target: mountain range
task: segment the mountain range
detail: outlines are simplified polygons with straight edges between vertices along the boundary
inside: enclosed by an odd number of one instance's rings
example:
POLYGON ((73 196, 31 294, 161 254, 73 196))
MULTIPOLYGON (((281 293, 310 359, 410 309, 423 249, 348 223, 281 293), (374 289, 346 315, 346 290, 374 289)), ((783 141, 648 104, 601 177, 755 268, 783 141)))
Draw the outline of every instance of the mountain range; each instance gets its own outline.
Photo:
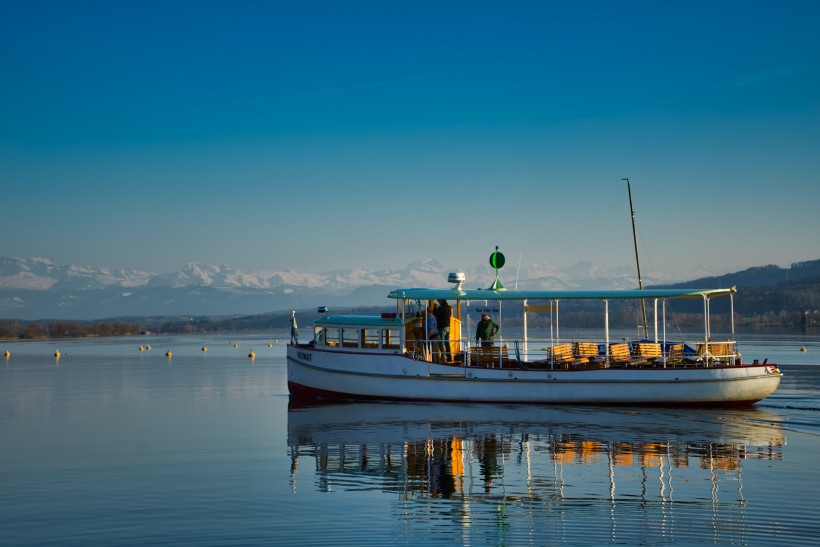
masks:
MULTIPOLYGON (((293 309, 305 309, 318 306, 341 307, 382 305, 389 291, 397 287, 447 287, 447 270, 435 260, 414 262, 399 270, 369 270, 360 268, 319 273, 303 273, 288 269, 273 271, 241 271, 226 265, 206 265, 195 262, 189 263, 176 272, 163 274, 127 269, 97 268, 73 265, 59 265, 46 258, 0 258, 0 319, 64 319, 87 320, 122 317, 155 316, 246 315, 293 309)), ((520 286, 532 289, 575 290, 610 288, 627 289, 636 287, 634 269, 626 267, 610 269, 599 268, 588 262, 580 262, 572 267, 561 269, 546 263, 531 264, 517 272, 508 268, 500 278, 506 287, 520 286)), ((763 271, 768 279, 787 279, 790 271, 806 273, 806 263, 794 264, 791 269, 768 266, 744 270, 746 277, 759 280, 763 271)), ((494 279, 494 272, 487 266, 477 266, 465 271, 468 287, 488 287, 494 279)), ((695 279, 702 287, 734 284, 730 281, 743 273, 710 277, 702 270, 692 270, 682 279, 695 279)), ((644 286, 681 282, 650 275, 643 278, 644 286)))

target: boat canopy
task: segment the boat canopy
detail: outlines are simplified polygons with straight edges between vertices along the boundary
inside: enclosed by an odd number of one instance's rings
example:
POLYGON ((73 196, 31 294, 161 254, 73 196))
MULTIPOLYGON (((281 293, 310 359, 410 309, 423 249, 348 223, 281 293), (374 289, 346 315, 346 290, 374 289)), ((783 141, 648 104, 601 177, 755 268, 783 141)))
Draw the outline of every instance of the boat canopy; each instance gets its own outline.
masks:
POLYGON ((663 289, 617 290, 569 291, 531 290, 449 289, 410 288, 393 290, 388 294, 389 298, 400 300, 518 300, 617 300, 650 299, 709 298, 733 295, 736 291, 735 287, 719 289, 663 289))

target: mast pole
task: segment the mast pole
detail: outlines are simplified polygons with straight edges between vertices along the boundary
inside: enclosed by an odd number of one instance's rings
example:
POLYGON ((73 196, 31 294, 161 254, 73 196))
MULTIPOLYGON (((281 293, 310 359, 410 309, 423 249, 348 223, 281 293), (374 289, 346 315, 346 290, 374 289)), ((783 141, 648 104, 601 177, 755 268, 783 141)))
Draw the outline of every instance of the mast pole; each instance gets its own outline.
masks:
MULTIPOLYGON (((641 275, 638 249, 636 236, 635 217, 635 213, 633 207, 631 193, 631 187, 629 178, 623 178, 623 180, 627 182, 632 228, 634 249, 635 253, 639 290, 642 290, 642 280, 641 275)), ((645 301, 641 298, 641 307, 643 324, 644 338, 648 340, 648 328, 645 301)))

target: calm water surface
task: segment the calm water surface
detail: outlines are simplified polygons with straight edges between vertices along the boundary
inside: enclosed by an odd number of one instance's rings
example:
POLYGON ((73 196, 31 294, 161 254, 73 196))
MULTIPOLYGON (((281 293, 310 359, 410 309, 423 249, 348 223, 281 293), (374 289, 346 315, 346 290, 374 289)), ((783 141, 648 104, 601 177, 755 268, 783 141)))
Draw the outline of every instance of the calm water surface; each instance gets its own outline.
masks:
POLYGON ((777 394, 750 409, 733 410, 378 403, 308 406, 288 402, 285 368, 285 332, 270 335, 154 337, 47 342, 0 342, 0 545, 384 545, 388 544, 515 545, 816 544, 820 529, 818 492, 820 437, 820 336, 747 337, 741 347, 745 358, 766 357, 781 364, 786 375, 777 394))

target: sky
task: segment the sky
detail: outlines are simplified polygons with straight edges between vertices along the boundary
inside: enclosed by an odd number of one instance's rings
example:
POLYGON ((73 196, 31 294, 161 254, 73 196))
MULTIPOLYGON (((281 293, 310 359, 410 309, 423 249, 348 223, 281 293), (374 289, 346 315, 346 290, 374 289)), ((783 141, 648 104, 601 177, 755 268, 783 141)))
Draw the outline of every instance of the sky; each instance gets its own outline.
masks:
POLYGON ((431 258, 454 271, 485 263, 497 245, 511 263, 568 267, 582 260, 604 268, 635 264, 626 178, 630 180, 643 271, 669 276, 699 266, 718 274, 764 264, 786 265, 820 257, 820 1, 559 2, 417 1, 74 1, 0 0, 0 257, 46 257, 58 263, 170 273, 193 261, 255 271, 290 269, 314 273, 353 268, 396 269, 431 258))

